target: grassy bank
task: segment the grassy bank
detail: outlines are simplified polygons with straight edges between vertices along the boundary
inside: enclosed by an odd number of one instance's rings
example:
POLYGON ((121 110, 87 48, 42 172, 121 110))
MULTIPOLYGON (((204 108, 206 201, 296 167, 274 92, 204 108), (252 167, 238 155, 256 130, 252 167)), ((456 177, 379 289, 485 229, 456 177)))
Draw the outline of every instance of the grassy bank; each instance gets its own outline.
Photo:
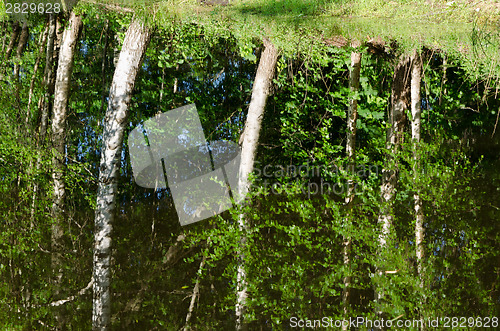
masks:
MULTIPOLYGON (((388 44, 397 40, 399 53, 416 48, 424 47, 459 55, 470 74, 475 76, 500 77, 499 31, 500 27, 500 2, 491 0, 456 0, 452 1, 436 0, 393 1, 375 0, 168 0, 161 1, 139 0, 80 0, 80 6, 98 6, 105 10, 121 12, 125 14, 134 11, 161 26, 166 26, 177 20, 204 25, 208 33, 224 34, 231 33, 239 39, 243 51, 252 52, 252 40, 256 38, 268 37, 286 53, 310 52, 312 48, 320 48, 329 39, 339 37, 364 41, 374 38, 380 38, 388 44)), ((0 7, 5 9, 4 2, 0 7)))

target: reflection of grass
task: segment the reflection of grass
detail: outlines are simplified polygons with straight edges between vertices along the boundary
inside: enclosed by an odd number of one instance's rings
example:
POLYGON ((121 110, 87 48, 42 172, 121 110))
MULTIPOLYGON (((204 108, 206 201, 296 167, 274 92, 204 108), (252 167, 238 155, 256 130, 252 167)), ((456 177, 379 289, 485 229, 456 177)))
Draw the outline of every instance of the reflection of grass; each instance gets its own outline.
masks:
POLYGON ((326 9, 331 1, 323 0, 249 0, 236 1, 232 9, 239 11, 243 14, 257 14, 265 16, 284 16, 288 15, 292 16, 313 15, 317 15, 326 13, 326 9))
POLYGON ((440 22, 471 22, 475 19, 495 21, 500 17, 500 7, 496 1, 474 1, 460 0, 450 1, 436 0, 400 1, 367 0, 363 1, 346 1, 346 6, 350 15, 368 17, 392 17, 403 18, 421 21, 440 22))
POLYGON ((168 12, 181 15, 193 13, 210 13, 215 12, 219 15, 226 15, 232 17, 254 15, 270 18, 283 17, 311 16, 342 17, 362 17, 374 19, 385 18, 405 19, 431 23, 470 22, 477 20, 481 22, 498 23, 500 16, 500 2, 493 0, 395 0, 391 1, 385 0, 228 0, 229 6, 216 6, 217 0, 85 0, 81 2, 105 3, 109 5, 116 5, 131 8, 144 8, 153 12, 168 12), (209 7, 203 3, 213 3, 209 7))
POLYGON ((254 38, 269 37, 286 53, 293 54, 301 53, 310 54, 313 49, 319 49, 324 46, 325 39, 341 35, 348 39, 355 38, 362 41, 379 36, 386 41, 396 40, 402 51, 422 46, 442 50, 460 55, 471 72, 487 74, 498 73, 500 77, 498 43, 498 34, 492 36, 485 31, 494 31, 499 29, 500 3, 493 0, 358 0, 229 0, 229 6, 204 5, 198 0, 93 0, 91 1, 119 4, 137 9, 142 13, 149 13, 148 18, 154 17, 157 25, 170 24, 173 18, 188 21, 193 21, 203 25, 214 33, 233 33, 240 41, 242 50, 248 52, 248 47, 254 38))
POLYGON ((439 22, 470 22, 477 17, 485 21, 496 22, 500 16, 500 4, 493 0, 478 1, 460 0, 451 1, 435 0, 401 0, 397 1, 377 0, 231 0, 232 6, 228 6, 227 11, 234 13, 239 12, 243 14, 255 14, 264 16, 307 15, 314 15, 344 17, 389 18, 411 19, 420 21, 439 22))

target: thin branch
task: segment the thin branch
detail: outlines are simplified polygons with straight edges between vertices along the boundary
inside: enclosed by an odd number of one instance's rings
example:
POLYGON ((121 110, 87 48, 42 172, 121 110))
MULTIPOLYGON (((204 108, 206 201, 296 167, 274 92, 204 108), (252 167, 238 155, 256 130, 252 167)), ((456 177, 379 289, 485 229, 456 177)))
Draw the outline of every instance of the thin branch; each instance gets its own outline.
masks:
MULTIPOLYGON (((67 298, 52 302, 46 305, 54 307, 59 306, 60 306, 69 302, 73 301, 78 297, 84 295, 92 286, 94 282, 93 278, 92 278, 85 288, 84 288, 77 292, 77 294, 67 297, 67 298)), ((38 306, 34 306, 37 307, 37 308, 43 306, 41 305, 38 306)))
POLYGON ((97 176, 93 174, 91 170, 86 167, 85 164, 73 158, 68 155, 65 156, 71 161, 81 165, 85 171, 86 170, 89 173, 91 177, 91 181, 94 183, 98 182, 97 181, 97 176))
POLYGON ((495 134, 498 123, 500 112, 500 108, 499 106, 499 110, 498 110, 495 124, 494 129, 491 136, 493 139, 494 134, 495 134))
MULTIPOLYGON (((204 254, 198 270, 198 276, 192 293, 189 307, 185 322, 185 325, 183 331, 187 331, 191 330, 190 325, 190 320, 192 316, 194 309, 194 308, 197 298, 199 302, 200 286, 200 277, 204 267, 206 260, 206 255, 208 254, 204 254)), ((208 238, 207 242, 209 242, 211 238, 208 238)))
POLYGON ((48 254, 52 254, 53 253, 45 249, 38 243, 38 246, 40 250, 44 253, 48 254))

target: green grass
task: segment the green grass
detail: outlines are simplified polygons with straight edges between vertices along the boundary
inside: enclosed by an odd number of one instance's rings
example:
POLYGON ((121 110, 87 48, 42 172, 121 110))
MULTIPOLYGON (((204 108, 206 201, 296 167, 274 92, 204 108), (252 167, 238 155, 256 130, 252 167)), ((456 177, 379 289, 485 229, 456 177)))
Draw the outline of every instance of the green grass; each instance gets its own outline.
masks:
POLYGON ((136 8, 154 18, 156 25, 167 25, 176 20, 203 24, 209 33, 220 34, 231 33, 239 39, 242 50, 248 52, 248 46, 252 40, 268 37, 287 54, 291 55, 299 53, 320 56, 325 47, 325 40, 340 35, 348 39, 357 39, 365 42, 371 38, 380 37, 387 42, 397 41, 399 53, 408 52, 415 48, 425 47, 439 51, 444 51, 459 57, 463 66, 473 77, 500 77, 500 68, 499 35, 496 31, 500 30, 500 3, 493 0, 457 0, 453 1, 437 0, 392 1, 376 0, 230 0, 230 6, 204 6, 197 0, 170 0, 160 1, 140 0, 105 0, 109 3, 119 3, 136 8))
POLYGON ((107 4, 107 10, 115 10, 120 7, 131 8, 159 26, 167 26, 174 21, 194 22, 204 25, 208 33, 221 34, 233 33, 240 41, 242 50, 246 51, 252 40, 268 37, 287 54, 314 54, 313 50, 321 51, 325 44, 325 40, 340 35, 348 39, 357 39, 363 41, 376 37, 380 37, 387 42, 396 40, 399 46, 398 52, 405 52, 415 48, 426 47, 459 55, 470 74, 478 77, 486 75, 500 77, 500 68, 499 36, 496 31, 500 31, 500 3, 493 0, 457 0, 453 1, 439 0, 405 0, 401 1, 365 0, 230 0, 230 6, 208 6, 200 4, 200 0, 81 0, 79 5, 107 4))
POLYGON ((199 0, 81 0, 85 2, 94 2, 112 4, 132 8, 145 8, 153 12, 163 11, 178 15, 188 15, 192 13, 216 14, 234 17, 251 15, 275 19, 287 17, 319 17, 358 18, 362 17, 370 19, 404 19, 415 20, 419 22, 442 23, 470 23, 476 20, 481 22, 498 23, 500 16, 500 2, 493 0, 457 0, 453 1, 439 0, 416 0, 412 1, 406 0, 393 1, 381 0, 229 0, 230 6, 206 6, 201 4, 199 0))

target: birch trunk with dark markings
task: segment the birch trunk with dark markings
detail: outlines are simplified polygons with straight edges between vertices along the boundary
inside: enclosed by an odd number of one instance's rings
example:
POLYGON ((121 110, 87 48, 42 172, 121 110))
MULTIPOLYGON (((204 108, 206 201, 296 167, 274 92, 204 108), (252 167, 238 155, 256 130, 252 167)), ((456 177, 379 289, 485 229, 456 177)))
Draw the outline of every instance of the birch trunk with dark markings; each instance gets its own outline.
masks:
MULTIPOLYGON (((357 52, 351 52, 351 63, 349 81, 349 86, 350 90, 353 95, 349 101, 349 105, 347 121, 346 153, 349 160, 349 169, 350 176, 355 177, 355 168, 356 162, 355 157, 356 135, 357 131, 356 124, 358 116, 357 101, 357 93, 359 89, 361 62, 361 53, 357 52)), ((349 230, 351 228, 352 218, 349 211, 352 207, 355 194, 355 183, 353 179, 349 179, 347 193, 345 200, 345 204, 349 213, 344 221, 347 223, 344 228, 349 230)), ((351 283, 352 279, 349 273, 344 277, 343 282, 344 287, 342 294, 342 301, 344 318, 348 319, 348 311, 351 292, 351 283)), ((352 243, 350 235, 344 235, 343 240, 343 263, 348 271, 351 263, 351 258, 350 258, 352 243)), ((358 48, 361 44, 355 41, 351 43, 351 47, 358 48)), ((347 330, 348 326, 342 323, 342 329, 347 330)))
POLYGON ((12 23, 12 31, 10 39, 5 55, 5 59, 7 60, 10 56, 13 50, 15 45, 21 29, 18 22, 16 21, 12 23))
POLYGON ((4 36, 2 39, 2 43, 1 54, 3 55, 6 49, 6 42, 8 35, 6 29, 7 23, 9 23, 5 20, 3 20, 1 27, 1 32, 4 36))
POLYGON ((47 40, 49 29, 49 25, 51 24, 47 21, 45 29, 43 33, 41 41, 39 46, 38 55, 35 62, 32 76, 30 81, 30 85, 28 95, 28 102, 25 123, 27 125, 29 124, 31 116, 31 106, 33 95, 34 85, 39 66, 47 40))
POLYGON ((48 124, 49 112, 52 107, 53 102, 51 100, 51 96, 53 96, 54 92, 56 76, 56 69, 58 64, 59 52, 62 37, 61 30, 62 32, 60 14, 49 14, 49 20, 50 24, 49 29, 49 33, 47 45, 46 64, 44 75, 44 83, 45 91, 43 99, 40 99, 38 107, 40 110, 40 132, 39 137, 43 140, 47 131, 48 124))
MULTIPOLYGON (((27 22, 24 22, 23 25, 19 39, 16 51, 16 58, 14 66, 14 78, 17 83, 19 79, 19 75, 20 65, 19 63, 21 59, 21 56, 24 50, 28 40, 29 35, 29 31, 28 27, 27 22)), ((17 89, 16 91, 17 95, 19 92, 17 89)))
MULTIPOLYGON (((82 25, 82 18, 71 12, 68 24, 69 28, 64 31, 60 51, 54 91, 54 101, 52 121, 52 137, 53 157, 52 161, 53 196, 51 237, 52 255, 52 267, 55 276, 54 281, 54 296, 57 300, 61 295, 61 285, 63 274, 64 236, 65 206, 64 202, 65 196, 64 170, 65 166, 65 146, 67 107, 70 89, 70 84, 73 65, 73 60, 76 46, 82 25)), ((59 328, 64 328, 64 318, 63 314, 55 314, 58 321, 59 328)))
POLYGON ((54 89, 52 78, 54 76, 54 68, 56 67, 54 59, 57 26, 56 17, 54 14, 49 14, 49 29, 46 50, 45 68, 44 73, 43 84, 45 91, 43 97, 39 101, 38 107, 40 114, 39 136, 38 140, 43 142, 47 131, 49 113, 50 105, 51 107, 50 97, 53 93, 54 89))
POLYGON ((128 105, 130 101, 136 78, 150 38, 150 32, 148 28, 136 19, 131 24, 127 32, 117 63, 110 91, 108 106, 104 120, 103 143, 101 154, 95 221, 94 240, 93 271, 94 284, 93 289, 93 301, 92 324, 93 330, 109 330, 111 322, 111 315, 110 278, 111 274, 110 265, 111 257, 112 225, 115 215, 118 178, 121 161, 121 151, 123 143, 124 132, 127 126, 128 105))
POLYGON ((442 76, 440 92, 439 98, 439 102, 438 103, 440 107, 442 103, 443 95, 447 94, 446 86, 447 80, 447 65, 448 67, 447 61, 447 57, 446 53, 443 53, 442 58, 443 61, 442 66, 442 76))
MULTIPOLYGON (((414 161, 413 170, 415 183, 417 182, 420 171, 420 160, 418 152, 418 148, 421 138, 421 96, 420 96, 422 73, 422 60, 418 53, 415 51, 412 60, 411 91, 411 109, 412 119, 411 123, 412 133, 412 138, 414 145, 414 161)), ((422 200, 419 191, 415 191, 414 196, 415 226, 415 238, 417 265, 417 270, 420 281, 420 286, 424 288, 424 278, 423 261, 425 253, 424 248, 425 229, 424 226, 424 216, 422 208, 422 200)))
MULTIPOLYGON (((410 76, 411 64, 410 57, 405 57, 400 60, 395 69, 393 79, 391 97, 391 103, 389 112, 388 125, 386 140, 386 147, 390 154, 394 154, 399 150, 399 146, 402 142, 405 122, 406 122, 406 113, 410 107, 410 76)), ((383 177, 381 187, 382 204, 378 220, 380 231, 378 238, 380 254, 383 258, 385 249, 386 251, 392 229, 393 219, 393 203, 395 196, 398 179, 398 173, 397 166, 390 155, 386 155, 387 165, 382 172, 383 177)), ((380 319, 383 312, 380 308, 384 297, 384 291, 383 287, 378 286, 375 291, 375 298, 379 307, 377 313, 380 319)), ((377 272, 380 278, 385 277, 386 273, 384 265, 377 265, 377 272)))
MULTIPOLYGON (((50 14, 48 20, 48 27, 46 51, 45 67, 42 84, 45 92, 38 102, 38 109, 40 120, 37 139, 37 146, 40 148, 45 145, 45 137, 47 132, 50 101, 50 97, 53 93, 54 87, 51 83, 51 77, 53 76, 54 66, 54 47, 56 32, 56 20, 55 15, 50 14)), ((31 225, 33 227, 36 210, 37 197, 39 188, 38 181, 34 182, 30 215, 31 221, 31 225)), ((40 170, 41 158, 39 150, 35 166, 37 174, 40 170)))
MULTIPOLYGON (((241 160, 239 172, 238 195, 237 200, 244 201, 250 189, 249 175, 253 170, 258 143, 265 107, 272 83, 278 57, 278 51, 274 45, 266 39, 264 39, 264 51, 262 52, 253 86, 251 100, 245 125, 244 131, 240 139, 241 147, 241 160)), ((236 313, 236 330, 244 330, 248 328, 244 321, 244 316, 246 308, 247 292, 247 274, 245 266, 245 258, 244 254, 246 242, 246 234, 248 230, 248 226, 245 214, 240 214, 238 222, 239 229, 242 234, 238 256, 239 262, 237 273, 237 301, 235 309, 236 313)))

